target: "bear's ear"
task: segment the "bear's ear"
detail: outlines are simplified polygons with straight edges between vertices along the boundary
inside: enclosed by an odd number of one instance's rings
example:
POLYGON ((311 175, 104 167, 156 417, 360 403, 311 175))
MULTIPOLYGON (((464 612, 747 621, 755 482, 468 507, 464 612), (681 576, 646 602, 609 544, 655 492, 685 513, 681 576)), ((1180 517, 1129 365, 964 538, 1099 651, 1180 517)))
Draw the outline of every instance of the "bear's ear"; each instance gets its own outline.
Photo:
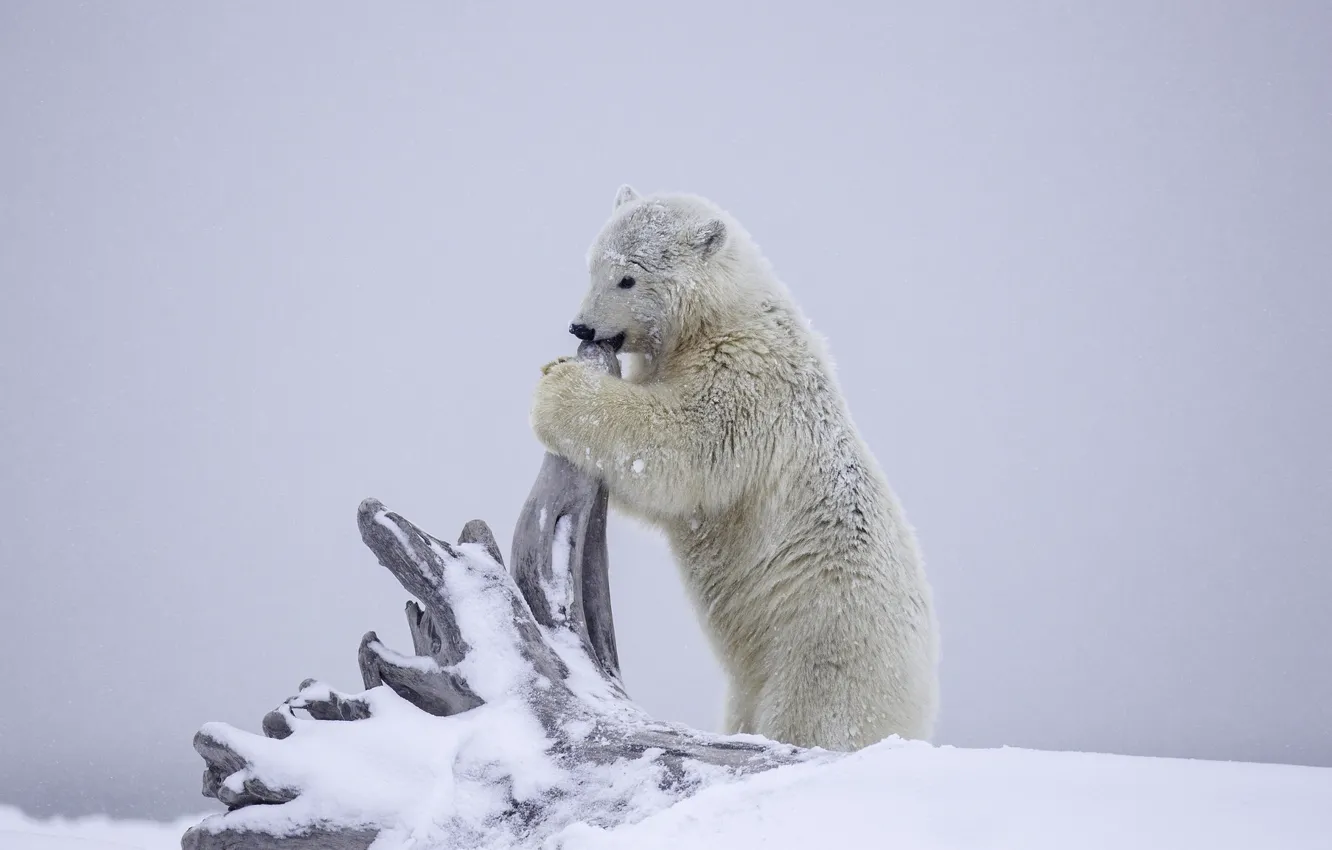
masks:
POLYGON ((613 207, 613 211, 627 203, 637 200, 641 197, 631 186, 624 184, 619 187, 616 194, 613 207))
POLYGON ((704 260, 716 254, 725 245, 727 238, 727 229, 725 223, 719 219, 710 219, 697 227, 693 235, 692 244, 704 260))

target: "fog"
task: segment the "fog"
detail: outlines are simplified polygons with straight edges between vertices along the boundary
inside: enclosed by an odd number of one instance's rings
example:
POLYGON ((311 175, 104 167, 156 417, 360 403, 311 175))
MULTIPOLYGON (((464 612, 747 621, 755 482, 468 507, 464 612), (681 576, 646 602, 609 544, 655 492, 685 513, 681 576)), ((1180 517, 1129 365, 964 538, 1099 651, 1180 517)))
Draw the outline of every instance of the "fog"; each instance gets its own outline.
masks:
MULTIPOLYGON (((620 185, 706 194, 744 222, 830 346, 851 411, 918 529, 942 627, 940 742, 1332 765, 1332 378, 1332 11, 1318 3, 785 3, 85 4, 31 1, 0 4, 0 730, 0 800, 39 813, 165 816, 206 809, 190 737, 205 720, 253 728, 307 676, 357 690, 356 645, 367 629, 406 649, 401 591, 358 540, 354 508, 370 495, 441 537, 484 517, 505 547, 542 455, 526 416, 541 364, 574 348, 567 329, 587 284, 584 256, 620 185)), ((655 715, 709 728, 720 723, 722 681, 660 537, 619 515, 610 526, 614 606, 627 687, 655 715)))

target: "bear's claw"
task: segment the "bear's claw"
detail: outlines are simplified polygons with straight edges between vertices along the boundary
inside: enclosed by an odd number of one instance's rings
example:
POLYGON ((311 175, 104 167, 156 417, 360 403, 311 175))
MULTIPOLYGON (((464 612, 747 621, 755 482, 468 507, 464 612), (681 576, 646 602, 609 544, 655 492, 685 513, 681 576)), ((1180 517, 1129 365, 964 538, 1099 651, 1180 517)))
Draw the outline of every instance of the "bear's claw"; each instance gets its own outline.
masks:
POLYGON ((572 356, 562 356, 546 364, 542 368, 542 375, 548 375, 551 369, 560 364, 577 359, 572 356))

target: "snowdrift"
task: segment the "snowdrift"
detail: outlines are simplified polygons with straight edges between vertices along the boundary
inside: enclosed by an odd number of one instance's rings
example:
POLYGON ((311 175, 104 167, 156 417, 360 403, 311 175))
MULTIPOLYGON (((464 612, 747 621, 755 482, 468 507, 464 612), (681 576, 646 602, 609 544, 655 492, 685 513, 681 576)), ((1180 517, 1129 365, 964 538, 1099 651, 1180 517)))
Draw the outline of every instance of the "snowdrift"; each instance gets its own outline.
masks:
MULTIPOLYGON (((700 789, 693 797, 633 822, 606 829, 573 822, 534 846, 575 850, 683 848, 730 850, 852 850, 882 848, 897 850, 1155 850, 1326 850, 1332 846, 1332 769, 1006 749, 970 750, 890 741, 829 763, 787 766, 737 781, 725 781, 700 789)), ((188 820, 161 825, 92 818, 69 821, 38 821, 0 807, 0 850, 175 850, 188 820)), ((426 846, 434 827, 427 813, 406 836, 381 841, 376 850, 426 846)), ((631 782, 650 772, 646 765, 623 765, 624 781, 631 782)))

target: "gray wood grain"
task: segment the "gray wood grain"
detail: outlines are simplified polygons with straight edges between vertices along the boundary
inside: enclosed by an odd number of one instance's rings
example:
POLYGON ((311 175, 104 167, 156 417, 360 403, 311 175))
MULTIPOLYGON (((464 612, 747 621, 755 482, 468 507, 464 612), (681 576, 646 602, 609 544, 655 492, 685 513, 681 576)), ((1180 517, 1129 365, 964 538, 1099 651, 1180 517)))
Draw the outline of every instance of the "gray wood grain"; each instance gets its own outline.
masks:
MULTIPOLYGON (((603 483, 584 474, 563 458, 548 452, 515 526, 510 563, 516 583, 529 604, 538 623, 549 628, 558 624, 544 589, 557 583, 556 569, 570 569, 574 601, 566 615, 558 620, 571 626, 608 676, 619 682, 620 671, 611 608, 608 553, 606 543, 608 494, 603 483), (552 564, 556 530, 561 519, 572 521, 572 557, 569 566, 552 564)), ((579 346, 578 357, 597 363, 607 374, 620 377, 619 361, 608 348, 586 341, 579 346)))

